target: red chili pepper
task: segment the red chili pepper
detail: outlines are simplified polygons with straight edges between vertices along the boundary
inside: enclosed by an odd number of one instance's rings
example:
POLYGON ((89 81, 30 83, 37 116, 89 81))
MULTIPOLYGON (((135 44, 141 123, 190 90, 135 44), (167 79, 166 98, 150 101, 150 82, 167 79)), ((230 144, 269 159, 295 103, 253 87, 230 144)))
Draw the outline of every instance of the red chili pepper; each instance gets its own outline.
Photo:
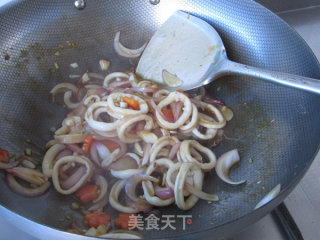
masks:
POLYGON ((7 150, 1 149, 0 150, 0 162, 7 163, 9 162, 9 152, 7 150))
POLYGON ((132 98, 127 97, 123 97, 123 101, 127 103, 129 107, 130 107, 135 110, 140 110, 139 102, 132 98))
POLYGON ((89 134, 84 140, 82 147, 82 149, 83 153, 87 153, 89 150, 92 143, 94 134, 89 134))

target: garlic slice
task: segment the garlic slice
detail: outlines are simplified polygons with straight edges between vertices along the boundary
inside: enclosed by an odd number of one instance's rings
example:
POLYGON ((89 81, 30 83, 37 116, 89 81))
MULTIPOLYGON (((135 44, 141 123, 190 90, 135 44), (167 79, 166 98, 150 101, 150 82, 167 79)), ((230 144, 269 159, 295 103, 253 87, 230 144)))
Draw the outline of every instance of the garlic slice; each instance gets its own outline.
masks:
POLYGON ((182 85, 183 83, 183 81, 181 79, 180 80, 176 74, 173 74, 164 69, 162 72, 162 77, 163 81, 167 86, 172 87, 178 87, 182 85))

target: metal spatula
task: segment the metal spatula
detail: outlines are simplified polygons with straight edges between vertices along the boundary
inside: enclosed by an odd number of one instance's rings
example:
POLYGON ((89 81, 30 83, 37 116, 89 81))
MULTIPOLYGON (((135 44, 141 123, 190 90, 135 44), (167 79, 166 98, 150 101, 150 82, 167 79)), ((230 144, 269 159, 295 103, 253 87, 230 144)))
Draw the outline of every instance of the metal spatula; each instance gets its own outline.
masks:
POLYGON ((316 93, 320 93, 320 80, 284 73, 271 71, 250 66, 234 62, 228 59, 223 43, 219 35, 211 25, 204 21, 187 13, 181 11, 177 11, 156 31, 143 53, 141 57, 136 72, 144 78, 154 81, 162 85, 166 88, 187 90, 199 87, 205 85, 222 76, 229 75, 242 75, 251 76, 316 93))

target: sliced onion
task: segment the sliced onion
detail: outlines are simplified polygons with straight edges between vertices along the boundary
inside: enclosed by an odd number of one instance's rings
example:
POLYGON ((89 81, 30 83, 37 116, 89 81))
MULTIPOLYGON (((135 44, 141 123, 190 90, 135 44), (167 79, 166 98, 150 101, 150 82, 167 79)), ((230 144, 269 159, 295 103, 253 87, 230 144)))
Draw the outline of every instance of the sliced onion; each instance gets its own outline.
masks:
POLYGON ((155 195, 159 197, 160 199, 164 200, 169 199, 173 197, 174 197, 174 192, 170 187, 164 188, 160 188, 160 187, 155 189, 155 195))
POLYGON ((217 201, 219 200, 218 196, 214 194, 210 194, 203 192, 203 191, 196 188, 195 188, 189 184, 187 183, 186 182, 184 186, 187 191, 188 191, 192 194, 200 198, 201 199, 211 201, 217 201))
POLYGON ((130 169, 137 169, 138 167, 137 163, 132 157, 128 156, 125 156, 112 163, 109 167, 109 169, 118 171, 130 169))
POLYGON ((64 189, 68 189, 74 186, 82 177, 86 172, 86 168, 84 166, 80 166, 72 175, 68 177, 69 178, 61 183, 61 187, 64 189))
POLYGON ((90 148, 90 158, 94 163, 95 164, 99 167, 101 167, 101 165, 100 158, 99 158, 97 149, 95 141, 93 141, 90 148))
POLYGON ((34 188, 28 188, 23 186, 16 181, 15 177, 11 174, 7 173, 6 176, 6 181, 10 189, 15 192, 23 196, 28 197, 35 197, 39 196, 43 194, 48 190, 51 185, 52 184, 48 181, 38 187, 34 188))
POLYGON ((126 81, 114 81, 109 84, 108 87, 112 88, 121 87, 130 87, 131 85, 130 81, 128 80, 126 81))
POLYGON ((169 159, 173 160, 177 153, 180 147, 181 143, 182 142, 178 142, 174 144, 171 149, 168 157, 169 159))
POLYGON ((56 161, 62 158, 63 157, 68 156, 73 154, 73 151, 69 149, 64 149, 66 150, 63 150, 57 155, 55 159, 56 159, 56 161))
POLYGON ((262 199, 261 199, 257 205, 256 205, 254 209, 256 210, 257 209, 261 207, 269 202, 279 195, 281 188, 281 184, 276 185, 267 195, 266 193, 266 196, 262 199))
POLYGON ((87 92, 87 96, 96 95, 100 96, 101 97, 107 96, 106 95, 110 92, 104 88, 103 89, 100 85, 98 88, 89 89, 87 92))
POLYGON ((13 167, 15 168, 6 169, 7 172, 16 176, 28 182, 33 184, 40 185, 44 184, 49 179, 44 174, 36 170, 28 168, 20 167, 13 167))
POLYGON ((66 144, 82 143, 86 137, 86 135, 82 133, 77 133, 75 134, 59 135, 55 135, 54 138, 55 139, 57 143, 66 144))
POLYGON ((169 121, 166 116, 165 116, 161 110, 156 104, 152 98, 151 97, 150 101, 149 101, 153 109, 157 112, 158 112, 159 116, 160 114, 161 116, 164 120, 169 121))
POLYGON ((144 142, 149 143, 153 143, 157 142, 158 138, 157 135, 149 131, 142 130, 137 132, 138 136, 140 136, 144 142))
POLYGON ((106 180, 103 176, 99 175, 96 175, 95 178, 95 183, 99 188, 100 191, 99 196, 97 199, 93 200, 94 204, 95 203, 103 199, 103 198, 107 198, 106 196, 107 194, 108 184, 106 180))
POLYGON ((77 100, 79 102, 84 98, 87 92, 87 89, 84 87, 79 87, 79 88, 76 94, 77 100))
POLYGON ((88 72, 88 76, 92 78, 97 78, 95 79, 103 80, 104 78, 104 76, 100 74, 96 73, 88 72))
POLYGON ((204 97, 203 101, 205 102, 216 106, 221 105, 221 106, 225 105, 222 101, 215 99, 214 99, 210 97, 204 97))
POLYGON ((91 206, 89 207, 88 211, 96 211, 103 208, 108 204, 109 200, 108 196, 106 194, 106 197, 102 198, 102 199, 91 206))
POLYGON ((150 151, 152 147, 152 144, 151 143, 147 143, 144 148, 143 158, 142 159, 141 166, 143 166, 147 164, 148 164, 150 155, 150 151))
POLYGON ((6 163, 0 162, 0 169, 5 170, 3 169, 8 169, 13 168, 20 164, 22 160, 20 159, 19 161, 18 159, 13 162, 6 163))
POLYGON ((126 181, 125 186, 125 191, 127 195, 132 201, 137 202, 143 200, 136 196, 136 195, 135 191, 138 184, 143 181, 147 181, 158 182, 158 179, 155 178, 146 174, 135 174, 126 181))
POLYGON ((78 145, 74 144, 65 144, 66 147, 70 150, 79 154, 83 154, 83 151, 82 150, 78 145))
POLYGON ((173 114, 174 118, 174 122, 176 122, 178 120, 182 113, 183 102, 179 101, 180 102, 175 102, 171 103, 171 107, 173 114))
POLYGON ((97 147, 98 154, 101 159, 105 159, 106 158, 110 155, 110 151, 109 150, 105 145, 98 141, 95 142, 96 149, 97 147))
POLYGON ((237 149, 236 149, 229 151, 220 156, 220 157, 217 161, 217 163, 215 169, 217 174, 221 180, 232 185, 238 185, 246 182, 246 180, 242 180, 237 182, 232 181, 229 176, 229 171, 232 166, 240 161, 240 157, 237 149))
POLYGON ((131 90, 139 92, 150 93, 154 93, 158 91, 159 89, 160 88, 155 88, 139 87, 132 87, 131 90))
POLYGON ((225 106, 220 106, 219 109, 226 120, 229 121, 232 119, 234 115, 231 109, 225 106))
POLYGON ((142 47, 141 47, 137 49, 129 49, 125 47, 121 44, 119 38, 120 40, 120 32, 117 32, 114 39, 114 48, 117 53, 121 56, 129 58, 135 58, 139 57, 145 48, 147 44, 146 42, 142 47))
POLYGON ((74 84, 66 83, 59 83, 61 84, 57 84, 50 92, 51 96, 52 94, 52 99, 54 102, 54 98, 57 93, 61 92, 66 91, 66 89, 73 91, 71 92, 75 94, 76 94, 78 90, 78 89, 74 84))
POLYGON ((77 116, 81 118, 82 120, 84 117, 84 115, 87 110, 87 106, 83 104, 80 104, 77 108, 72 111, 68 113, 67 117, 77 116))
POLYGON ((135 209, 139 212, 148 212, 152 210, 153 206, 150 204, 144 199, 140 199, 139 201, 135 202, 134 202, 129 199, 127 199, 127 205, 134 209, 135 209))

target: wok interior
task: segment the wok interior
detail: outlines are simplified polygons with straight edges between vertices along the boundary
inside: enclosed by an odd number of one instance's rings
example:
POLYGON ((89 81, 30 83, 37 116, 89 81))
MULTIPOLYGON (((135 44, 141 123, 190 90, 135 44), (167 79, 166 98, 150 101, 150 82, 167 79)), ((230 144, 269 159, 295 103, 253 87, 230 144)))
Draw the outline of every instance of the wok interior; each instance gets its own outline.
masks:
MULTIPOLYGON (((1 147, 17 155, 23 154, 23 150, 28 147, 32 148, 35 158, 41 160, 44 153, 45 143, 52 138, 51 127, 58 127, 66 112, 62 107, 52 104, 48 94, 51 88, 58 83, 68 81, 69 74, 81 74, 87 70, 100 73, 98 61, 103 58, 111 61, 111 71, 122 71, 135 66, 136 60, 130 61, 116 55, 113 49, 113 38, 116 31, 121 31, 121 40, 126 46, 137 47, 149 39, 157 27, 175 10, 185 10, 198 16, 213 24, 222 37, 230 59, 251 65, 313 77, 320 77, 320 71, 317 62, 309 49, 293 31, 267 11, 250 1, 208 1, 162 0, 158 6, 154 6, 145 1, 88 1, 86 9, 82 11, 75 10, 72 1, 40 1, 30 0, 19 2, 15 7, 3 10, 0 27, 0 42, 2 50, 0 80, 1 93, 0 104, 1 147), (74 61, 80 65, 78 69, 69 68, 74 61), (32 140, 32 146, 25 142, 26 138, 32 140), (59 70, 54 67, 55 61, 59 66, 59 70), (59 50, 60 56, 54 55, 59 50), (7 55, 11 58, 5 61, 7 55)), ((192 210, 185 212, 181 211, 175 206, 160 208, 160 215, 192 215, 193 223, 182 232, 181 220, 176 223, 177 230, 147 231, 143 233, 146 238, 175 236, 215 228, 250 213, 259 200, 276 184, 281 183, 283 190, 295 184, 315 156, 320 138, 320 115, 317 109, 320 98, 316 95, 254 79, 239 77, 227 77, 216 81, 206 88, 208 93, 224 101, 235 112, 235 117, 227 126, 225 130, 226 139, 212 151, 218 156, 230 149, 238 148, 241 156, 241 163, 231 171, 231 178, 235 180, 247 179, 247 183, 240 186, 230 186, 219 180, 214 172, 206 174, 204 186, 205 191, 218 194, 220 201, 215 204, 200 200, 192 210)), ((1 193, 0 203, 9 209, 36 222, 60 229, 66 229, 70 221, 61 222, 58 220, 69 214, 78 217, 68 206, 75 199, 57 193, 52 189, 42 197, 29 199, 13 194, 1 179, 0 184, 1 193)), ((117 214, 109 207, 107 211, 113 216, 117 214)), ((284 198, 288 192, 279 197, 284 198)))

